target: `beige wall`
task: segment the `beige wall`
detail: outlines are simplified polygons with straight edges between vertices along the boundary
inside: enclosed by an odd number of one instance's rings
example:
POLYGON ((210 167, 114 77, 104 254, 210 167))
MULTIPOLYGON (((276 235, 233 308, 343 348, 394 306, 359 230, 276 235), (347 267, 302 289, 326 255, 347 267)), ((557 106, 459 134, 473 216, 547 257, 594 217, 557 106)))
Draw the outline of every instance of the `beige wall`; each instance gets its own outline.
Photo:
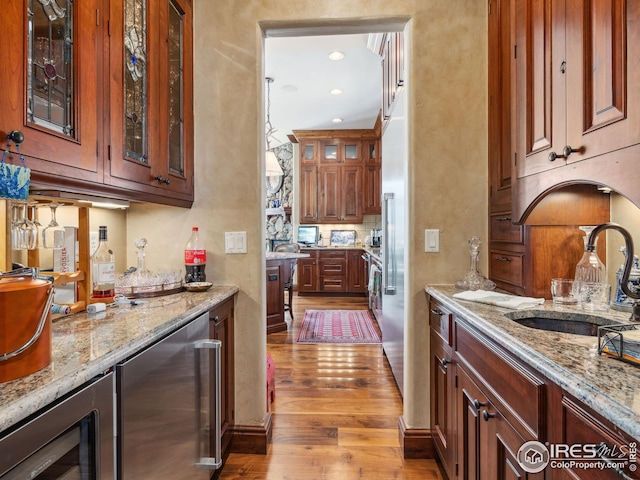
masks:
MULTIPOLYGON (((428 323, 424 288, 427 283, 451 283, 465 274, 469 266, 466 241, 472 234, 487 240, 486 4, 485 0, 353 0, 349 1, 315 0, 283 1, 195 0, 195 177, 196 201, 191 210, 147 205, 133 205, 127 215, 127 239, 144 236, 149 239, 147 262, 150 269, 182 264, 182 251, 192 225, 198 225, 207 241, 208 255, 207 278, 217 283, 232 283, 240 286, 236 324, 236 423, 244 425, 262 425, 266 414, 265 374, 264 229, 264 184, 260 159, 262 150, 264 78, 260 21, 270 21, 269 27, 289 27, 304 24, 339 24, 334 19, 377 22, 379 17, 403 16, 410 20, 409 133, 410 183, 409 190, 410 252, 408 323, 407 364, 409 385, 405 397, 405 423, 416 428, 429 426, 428 383, 428 323), (249 252, 245 255, 224 255, 224 231, 247 231, 249 252), (441 229, 441 253, 423 253, 425 227, 441 229)), ((486 247, 481 262, 486 267, 486 247)), ((345 28, 331 33, 347 33, 345 28)))

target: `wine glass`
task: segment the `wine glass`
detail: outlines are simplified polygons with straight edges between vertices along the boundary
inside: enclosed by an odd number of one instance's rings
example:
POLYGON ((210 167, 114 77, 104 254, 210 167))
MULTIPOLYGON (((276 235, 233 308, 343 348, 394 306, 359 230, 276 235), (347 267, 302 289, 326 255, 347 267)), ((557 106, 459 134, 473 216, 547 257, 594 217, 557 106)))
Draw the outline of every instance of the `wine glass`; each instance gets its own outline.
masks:
POLYGON ((25 244, 22 231, 21 224, 22 224, 20 216, 20 205, 12 204, 11 208, 12 210, 11 233, 12 249, 19 250, 25 248, 25 244))
POLYGON ((22 231, 23 247, 30 250, 33 250, 37 248, 38 232, 37 226, 33 221, 29 219, 27 211, 28 205, 29 204, 25 203, 21 205, 22 212, 20 220, 20 227, 22 231))
POLYGON ((46 248, 61 249, 64 247, 65 235, 65 231, 64 227, 59 225, 56 220, 56 210, 60 205, 52 202, 49 206, 51 210, 51 221, 44 229, 42 234, 43 240, 43 247, 46 248))
POLYGON ((29 219, 35 227, 36 229, 35 237, 36 235, 36 247, 38 242, 38 241, 42 234, 43 226, 38 219, 38 202, 31 202, 27 204, 30 211, 29 219))

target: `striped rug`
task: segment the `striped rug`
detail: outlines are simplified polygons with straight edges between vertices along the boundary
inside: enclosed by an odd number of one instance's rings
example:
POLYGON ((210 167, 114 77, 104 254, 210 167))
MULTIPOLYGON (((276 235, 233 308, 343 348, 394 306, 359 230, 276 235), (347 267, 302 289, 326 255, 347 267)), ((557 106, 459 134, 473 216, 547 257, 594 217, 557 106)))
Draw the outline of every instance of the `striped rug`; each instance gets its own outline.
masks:
POLYGON ((381 338, 376 324, 368 310, 306 310, 297 339, 297 343, 334 343, 357 344, 381 344, 381 338))

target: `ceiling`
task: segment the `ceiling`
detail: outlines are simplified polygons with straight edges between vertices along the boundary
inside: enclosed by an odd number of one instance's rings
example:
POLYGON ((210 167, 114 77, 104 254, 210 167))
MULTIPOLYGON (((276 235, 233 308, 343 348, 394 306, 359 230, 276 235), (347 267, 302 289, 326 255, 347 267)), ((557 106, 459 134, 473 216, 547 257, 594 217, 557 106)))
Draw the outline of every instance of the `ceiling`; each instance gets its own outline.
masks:
POLYGON ((274 79, 269 85, 271 105, 269 115, 272 127, 276 130, 269 140, 270 148, 289 141, 287 137, 293 130, 328 129, 352 129, 373 128, 382 103, 382 74, 381 57, 367 47, 368 34, 265 38, 265 65, 266 77, 274 79), (328 54, 335 50, 344 53, 344 58, 338 61, 330 60, 328 54), (340 95, 333 95, 329 91, 337 87, 344 92, 340 95), (333 118, 343 118, 342 123, 332 123, 333 118))

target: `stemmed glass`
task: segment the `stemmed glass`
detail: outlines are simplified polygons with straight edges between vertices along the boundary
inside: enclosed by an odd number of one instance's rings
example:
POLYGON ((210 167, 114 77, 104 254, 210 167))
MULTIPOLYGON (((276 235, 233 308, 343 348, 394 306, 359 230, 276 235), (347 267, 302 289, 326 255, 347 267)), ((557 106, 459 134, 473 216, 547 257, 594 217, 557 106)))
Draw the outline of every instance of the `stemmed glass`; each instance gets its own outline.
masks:
POLYGON ((36 240, 35 238, 34 248, 36 248, 39 238, 42 233, 43 226, 39 223, 38 218, 38 211, 37 206, 39 205, 35 202, 28 203, 28 205, 30 212, 29 216, 30 220, 35 227, 35 234, 36 240))
POLYGON ((56 220, 56 210, 60 205, 52 202, 49 206, 51 210, 51 221, 44 229, 42 234, 43 240, 43 247, 46 248, 61 249, 64 247, 65 235, 65 231, 64 227, 59 225, 56 220))
POLYGON ((29 219, 27 212, 28 205, 29 204, 25 203, 21 206, 22 210, 21 221, 21 225, 23 240, 23 248, 31 250, 37 249, 38 231, 37 226, 33 221, 29 219))

